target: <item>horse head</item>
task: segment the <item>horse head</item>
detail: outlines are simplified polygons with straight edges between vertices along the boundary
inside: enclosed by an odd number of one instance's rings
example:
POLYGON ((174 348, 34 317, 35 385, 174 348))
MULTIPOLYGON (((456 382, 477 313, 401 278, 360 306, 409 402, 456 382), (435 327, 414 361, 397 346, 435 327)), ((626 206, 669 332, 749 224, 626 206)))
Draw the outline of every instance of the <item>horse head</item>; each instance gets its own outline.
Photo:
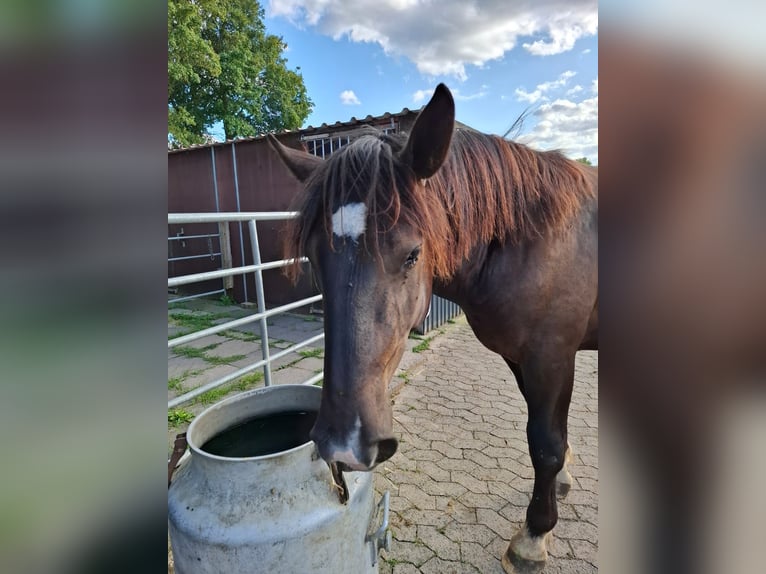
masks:
POLYGON ((439 169, 447 156, 454 127, 454 102, 448 89, 440 83, 431 100, 419 114, 409 136, 364 135, 325 160, 284 146, 271 136, 269 140, 290 172, 307 187, 293 240, 300 243, 299 251, 307 256, 324 297, 325 349, 322 401, 316 422, 310 434, 322 458, 330 464, 337 463, 345 470, 369 470, 394 455, 399 444, 393 434, 393 421, 388 385, 403 354, 410 330, 422 322, 429 308, 433 278, 430 248, 418 223, 418 210, 426 209, 421 194, 412 192, 439 169))

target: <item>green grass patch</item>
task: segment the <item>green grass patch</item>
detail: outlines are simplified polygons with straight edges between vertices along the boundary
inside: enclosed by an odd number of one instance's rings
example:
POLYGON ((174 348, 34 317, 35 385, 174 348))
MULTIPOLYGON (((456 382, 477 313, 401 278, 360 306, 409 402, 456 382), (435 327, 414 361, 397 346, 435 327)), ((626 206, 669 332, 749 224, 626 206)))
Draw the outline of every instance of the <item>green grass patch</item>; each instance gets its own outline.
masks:
POLYGON ((216 303, 219 305, 224 306, 230 306, 237 305, 237 302, 231 297, 227 294, 225 293, 224 292, 216 303))
POLYGON ((247 342, 255 342, 260 341, 260 337, 253 333, 235 330, 226 330, 222 332, 221 331, 220 335, 230 338, 239 340, 247 342))
POLYGON ((181 328, 182 330, 174 334, 168 334, 168 340, 183 336, 215 326, 217 321, 221 319, 230 319, 235 317, 229 313, 189 312, 191 313, 171 313, 169 316, 169 325, 181 328))
POLYGON ((211 390, 199 396, 195 399, 195 403, 199 403, 205 405, 211 404, 217 402, 230 393, 234 391, 243 392, 258 385, 263 379, 263 371, 257 371, 239 378, 233 382, 211 390))
POLYGON ((429 349, 430 347, 430 339, 423 339, 419 344, 414 347, 413 347, 412 351, 415 353, 420 353, 429 349))
POLYGON ((181 346, 173 348, 173 353, 179 356, 182 356, 186 358, 197 358, 206 359, 206 351, 216 348, 220 343, 214 343, 201 348, 186 346, 181 346))
POLYGON ((168 390, 179 390, 183 381, 183 377, 174 377, 170 379, 168 379, 168 390))
POLYGON ((323 353, 323 349, 319 348, 313 348, 311 349, 302 349, 297 352, 304 358, 321 357, 323 353))
POLYGON ((241 354, 221 357, 207 354, 206 352, 219 346, 221 343, 215 343, 199 348, 183 346, 174 348, 173 351, 176 355, 185 357, 186 358, 199 358, 212 365, 220 365, 229 364, 244 359, 247 355, 241 354))
POLYGON ((207 362, 213 365, 223 365, 233 363, 240 360, 244 359, 248 355, 242 354, 236 354, 238 355, 224 356, 221 357, 213 355, 205 355, 201 358, 207 362))
POLYGON ((183 424, 189 423, 193 420, 195 415, 183 409, 173 409, 168 411, 168 426, 171 428, 175 428, 183 424))

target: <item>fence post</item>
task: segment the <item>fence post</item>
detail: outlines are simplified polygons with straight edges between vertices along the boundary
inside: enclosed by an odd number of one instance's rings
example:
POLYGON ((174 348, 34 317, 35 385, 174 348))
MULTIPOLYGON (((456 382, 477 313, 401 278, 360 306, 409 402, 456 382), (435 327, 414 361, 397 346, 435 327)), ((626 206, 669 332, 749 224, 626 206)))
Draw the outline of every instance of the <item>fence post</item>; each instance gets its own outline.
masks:
MULTIPOLYGON (((260 319, 262 351, 262 358, 267 361, 264 365, 264 382, 265 386, 271 386, 271 366, 269 360, 269 344, 267 319, 264 317, 260 319)), ((254 265, 261 265, 261 260, 255 219, 250 219, 248 222, 254 265)), ((262 272, 262 269, 257 269, 254 274, 255 281, 258 312, 262 313, 266 312, 262 272)))
MULTIPOLYGON (((218 222, 219 240, 221 255, 222 269, 230 269, 233 267, 231 247, 230 239, 229 222, 225 221, 218 222)), ((228 276, 223 278, 223 286, 228 295, 233 287, 233 276, 228 276)))

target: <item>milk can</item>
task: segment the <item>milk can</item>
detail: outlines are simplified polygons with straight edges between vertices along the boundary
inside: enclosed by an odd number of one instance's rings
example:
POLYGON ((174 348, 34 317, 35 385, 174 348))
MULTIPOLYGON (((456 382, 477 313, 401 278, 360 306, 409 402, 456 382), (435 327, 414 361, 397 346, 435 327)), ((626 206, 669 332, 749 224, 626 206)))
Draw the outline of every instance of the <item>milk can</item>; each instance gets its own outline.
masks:
POLYGON ((280 385, 246 392, 217 403, 200 414, 186 432, 190 452, 181 461, 169 489, 168 499, 169 529, 175 569, 178 574, 249 573, 287 574, 324 573, 372 574, 378 572, 378 550, 391 544, 388 526, 388 492, 375 505, 372 473, 355 472, 343 473, 348 499, 343 503, 329 467, 319 456, 314 443, 307 437, 310 424, 302 423, 301 434, 285 445, 284 436, 295 432, 295 424, 272 434, 277 448, 290 447, 273 453, 250 456, 212 454, 211 439, 232 435, 235 449, 249 438, 235 435, 253 418, 279 419, 282 413, 300 413, 316 417, 321 399, 321 388, 301 385, 280 385))

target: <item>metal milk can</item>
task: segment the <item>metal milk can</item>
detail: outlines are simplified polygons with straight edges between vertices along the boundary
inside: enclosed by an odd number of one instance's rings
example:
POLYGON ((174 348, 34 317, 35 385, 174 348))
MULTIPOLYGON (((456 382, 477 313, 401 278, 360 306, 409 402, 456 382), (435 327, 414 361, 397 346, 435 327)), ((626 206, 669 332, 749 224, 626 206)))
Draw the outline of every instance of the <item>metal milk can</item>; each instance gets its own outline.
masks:
POLYGON ((388 526, 388 492, 374 505, 373 473, 352 472, 344 474, 348 492, 347 503, 341 502, 329 468, 319 456, 314 443, 308 439, 299 446, 271 454, 246 458, 230 458, 211 454, 200 449, 208 440, 231 427, 255 417, 299 410, 318 411, 322 389, 313 386, 281 385, 248 391, 211 406, 194 420, 187 432, 189 451, 181 461, 169 488, 168 499, 169 531, 176 573, 181 574, 231 574, 258 573, 279 574, 328 573, 369 574, 378 573, 378 550, 391 544, 388 526))

